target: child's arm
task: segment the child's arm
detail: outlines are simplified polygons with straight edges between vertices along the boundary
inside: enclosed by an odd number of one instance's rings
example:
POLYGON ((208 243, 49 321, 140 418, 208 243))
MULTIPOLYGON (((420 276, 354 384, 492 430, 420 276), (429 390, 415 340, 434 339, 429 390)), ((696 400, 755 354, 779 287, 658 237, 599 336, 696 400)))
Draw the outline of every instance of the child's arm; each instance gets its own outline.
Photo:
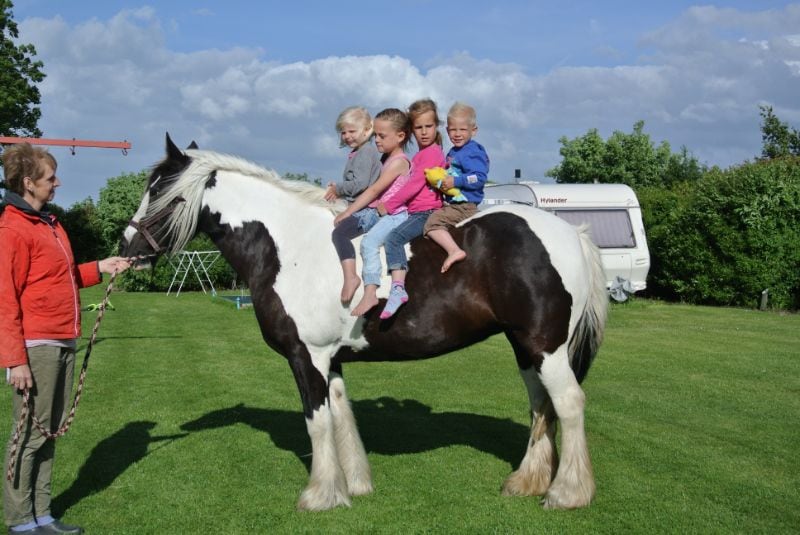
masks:
POLYGON ((373 180, 376 165, 379 166, 379 154, 374 149, 370 150, 371 147, 361 146, 353 157, 352 163, 346 174, 342 183, 336 186, 336 194, 341 197, 353 197, 364 191, 370 184, 373 180))
POLYGON ((431 147, 419 152, 412 160, 411 175, 406 185, 397 192, 392 198, 387 200, 384 204, 387 213, 391 213, 404 204, 416 196, 427 184, 423 170, 434 167, 443 167, 445 163, 444 155, 440 147, 437 144, 438 151, 431 147))
MULTIPOLYGON (((454 177, 452 185, 464 191, 482 191, 488 178, 489 160, 485 151, 481 150, 474 150, 462 156, 459 161, 462 171, 459 177, 454 177)), ((449 181, 449 176, 448 180, 444 181, 442 185, 447 185, 449 181)))
POLYGON ((407 170, 405 160, 398 159, 390 162, 388 166, 383 169, 377 181, 368 187, 350 204, 346 210, 338 215, 334 222, 335 225, 359 210, 366 207, 384 191, 396 178, 407 170))

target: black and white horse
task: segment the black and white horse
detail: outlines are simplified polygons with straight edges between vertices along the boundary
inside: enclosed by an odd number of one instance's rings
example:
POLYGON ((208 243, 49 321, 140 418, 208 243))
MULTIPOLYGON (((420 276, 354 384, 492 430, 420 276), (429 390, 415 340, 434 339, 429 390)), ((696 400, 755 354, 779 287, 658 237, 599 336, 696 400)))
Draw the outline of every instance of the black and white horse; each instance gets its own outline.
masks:
POLYGON ((193 149, 179 150, 167 136, 167 157, 152 170, 141 204, 124 233, 121 255, 134 256, 180 250, 198 231, 206 233, 249 287, 256 315, 265 342, 288 360, 300 393, 313 453, 309 483, 299 496, 298 509, 323 510, 350 503, 350 497, 373 491, 370 467, 345 390, 341 367, 345 362, 411 360, 435 357, 503 332, 510 341, 528 394, 532 415, 531 434, 521 466, 508 477, 502 489, 505 495, 543 495, 545 508, 573 508, 589 505, 596 490, 584 430, 584 394, 580 386, 602 339, 608 301, 599 255, 586 233, 548 213, 521 205, 483 211, 453 230, 453 236, 469 256, 445 274, 439 272, 444 253, 437 245, 423 238, 412 241, 406 287, 412 299, 389 321, 377 318, 383 303, 358 319, 339 301, 342 273, 330 238, 335 213, 344 207, 324 202, 324 189, 302 182, 283 180, 273 172, 233 156, 193 149), (555 452, 556 420, 561 420, 561 460, 555 452))

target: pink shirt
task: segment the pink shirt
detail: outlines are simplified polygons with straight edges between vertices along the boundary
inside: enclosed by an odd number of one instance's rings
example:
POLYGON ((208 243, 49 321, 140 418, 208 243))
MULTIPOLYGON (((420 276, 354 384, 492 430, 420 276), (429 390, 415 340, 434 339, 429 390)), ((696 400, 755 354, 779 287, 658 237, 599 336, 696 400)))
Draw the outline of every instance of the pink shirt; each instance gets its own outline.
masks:
MULTIPOLYGON (((385 207, 388 201, 396 196, 398 191, 400 191, 410 179, 410 172, 404 174, 398 175, 392 183, 381 193, 380 197, 367 205, 372 208, 376 208, 379 203, 383 203, 385 207)), ((403 202, 390 211, 387 207, 387 214, 393 215, 407 210, 407 205, 403 202)), ((400 154, 389 158, 384 162, 382 168, 386 168, 393 160, 401 158, 407 162, 409 161, 405 154, 400 154)))
POLYGON ((445 167, 445 157, 441 146, 435 143, 419 151, 411 160, 411 168, 408 179, 389 200, 383 201, 388 213, 393 214, 399 206, 407 206, 409 213, 421 212, 440 208, 442 204, 441 194, 428 185, 423 170, 435 167, 445 167))

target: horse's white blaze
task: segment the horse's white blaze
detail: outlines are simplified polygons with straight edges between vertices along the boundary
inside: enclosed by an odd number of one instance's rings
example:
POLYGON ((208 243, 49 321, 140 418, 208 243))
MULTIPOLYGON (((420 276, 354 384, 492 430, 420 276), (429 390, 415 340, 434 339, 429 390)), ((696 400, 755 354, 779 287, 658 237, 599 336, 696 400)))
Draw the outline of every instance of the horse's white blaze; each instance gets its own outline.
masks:
MULTIPOLYGON (((149 203, 149 191, 146 191, 136 212, 130 220, 137 223, 145 217, 149 203)), ((138 230, 129 224, 123 233, 123 237, 130 243, 138 230)))

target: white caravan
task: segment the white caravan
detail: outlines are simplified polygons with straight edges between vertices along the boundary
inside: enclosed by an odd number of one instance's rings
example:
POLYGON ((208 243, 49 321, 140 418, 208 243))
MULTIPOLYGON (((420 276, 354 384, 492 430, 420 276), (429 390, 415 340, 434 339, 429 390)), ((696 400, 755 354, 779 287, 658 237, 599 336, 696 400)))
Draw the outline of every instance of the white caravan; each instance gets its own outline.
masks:
POLYGON ((521 183, 489 185, 485 189, 485 197, 479 208, 500 204, 519 203, 537 207, 551 212, 574 225, 589 223, 592 241, 600 248, 603 267, 607 281, 607 286, 617 299, 621 288, 628 292, 635 292, 646 288, 646 278, 650 265, 650 257, 639 202, 634 192, 629 186, 621 184, 543 184, 535 182, 519 182, 521 183))

